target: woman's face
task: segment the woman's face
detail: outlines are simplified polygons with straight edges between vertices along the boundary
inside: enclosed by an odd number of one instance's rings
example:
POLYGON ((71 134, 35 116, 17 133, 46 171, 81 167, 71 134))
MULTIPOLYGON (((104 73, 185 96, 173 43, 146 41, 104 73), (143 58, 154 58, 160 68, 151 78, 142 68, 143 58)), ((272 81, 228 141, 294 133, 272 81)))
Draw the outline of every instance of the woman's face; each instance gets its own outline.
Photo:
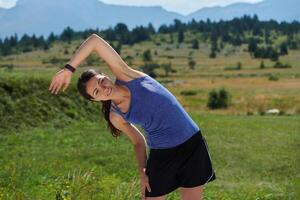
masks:
POLYGON ((86 89, 88 94, 93 97, 92 101, 101 101, 110 100, 115 90, 115 86, 111 79, 107 76, 103 74, 98 74, 94 76, 87 82, 86 87, 86 89))

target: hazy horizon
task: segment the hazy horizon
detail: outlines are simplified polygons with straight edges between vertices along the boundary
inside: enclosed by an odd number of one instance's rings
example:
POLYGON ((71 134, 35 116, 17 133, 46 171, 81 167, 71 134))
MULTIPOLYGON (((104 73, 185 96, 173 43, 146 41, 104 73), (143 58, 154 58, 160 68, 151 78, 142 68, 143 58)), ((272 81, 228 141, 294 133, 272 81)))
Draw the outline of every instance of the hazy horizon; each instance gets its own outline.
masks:
MULTIPOLYGON (((255 3, 263 1, 264 0, 150 0, 140 0, 138 1, 134 0, 99 0, 107 4, 121 5, 136 6, 162 6, 165 10, 176 12, 185 15, 189 14, 195 11, 205 7, 220 6, 226 6, 233 3, 255 3)), ((3 8, 10 8, 14 7, 16 3, 19 0, 0 0, 0 7, 3 8)))

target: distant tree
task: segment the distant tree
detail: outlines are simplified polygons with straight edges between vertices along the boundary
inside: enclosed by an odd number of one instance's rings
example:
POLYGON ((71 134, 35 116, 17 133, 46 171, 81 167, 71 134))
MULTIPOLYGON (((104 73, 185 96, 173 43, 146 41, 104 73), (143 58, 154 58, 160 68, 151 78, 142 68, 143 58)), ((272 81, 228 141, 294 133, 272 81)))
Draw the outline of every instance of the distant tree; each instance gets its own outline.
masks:
POLYGON ((209 56, 211 58, 216 58, 217 54, 216 56, 216 51, 213 49, 211 49, 211 52, 209 56))
POLYGON ((150 34, 155 34, 156 32, 152 24, 153 23, 149 23, 147 28, 147 32, 150 34))
POLYGON ((251 53, 255 52, 257 49, 257 42, 254 38, 250 38, 249 42, 248 43, 248 51, 251 53))
POLYGON ((115 33, 118 35, 122 35, 128 33, 129 31, 126 24, 122 23, 117 23, 114 28, 115 33))
POLYGON ((144 51, 143 56, 143 61, 147 62, 152 61, 152 57, 151 52, 148 48, 148 50, 144 51))
POLYGON ((195 49, 199 49, 199 43, 197 39, 194 39, 192 42, 192 48, 195 49))
POLYGON ((191 69, 195 69, 196 62, 194 60, 190 60, 189 59, 188 64, 190 68, 191 69))
POLYGON ((164 24, 160 26, 158 30, 158 33, 164 33, 162 34, 166 33, 170 33, 169 27, 166 25, 164 24))
POLYGON ((288 50, 287 43, 285 43, 285 42, 281 44, 280 47, 280 55, 287 55, 288 54, 288 50))
POLYGON ((52 31, 48 37, 48 39, 47 39, 49 43, 50 43, 54 42, 57 38, 54 34, 52 31))
POLYGON ((237 64, 237 70, 243 69, 242 68, 242 64, 243 63, 239 62, 237 64))
POLYGON ((117 40, 117 36, 114 30, 113 30, 111 27, 103 31, 104 36, 105 40, 112 41, 117 40))
POLYGON ((158 77, 157 76, 154 70, 157 68, 159 68, 159 65, 156 63, 145 63, 145 64, 141 66, 141 70, 150 76, 154 78, 158 77))
POLYGON ((182 43, 184 40, 184 32, 181 30, 179 30, 178 35, 178 43, 182 43))
POLYGON ((64 29, 60 36, 60 38, 62 41, 66 41, 66 42, 70 43, 74 36, 74 30, 72 28, 68 27, 65 29, 64 29))
POLYGON ((265 67, 264 61, 262 60, 260 65, 260 69, 264 69, 265 67))
POLYGON ((184 24, 178 19, 174 19, 174 27, 173 31, 178 31, 179 32, 183 30, 184 28, 184 24))
POLYGON ((132 40, 132 44, 135 43, 143 41, 150 39, 150 35, 147 31, 143 26, 138 26, 134 28, 131 33, 132 40))
POLYGON ((230 104, 230 95, 228 91, 223 88, 219 90, 216 90, 214 89, 209 92, 209 96, 207 105, 210 109, 227 108, 230 104))
POLYGON ((173 33, 170 33, 170 44, 173 44, 174 42, 174 40, 173 33))
POLYGON ((172 66, 172 64, 170 63, 163 63, 162 65, 161 63, 161 67, 164 69, 165 73, 166 78, 169 74, 169 73, 173 71, 172 66))
POLYGON ((122 41, 118 41, 116 48, 116 52, 120 55, 121 55, 122 45, 122 41))
POLYGON ((64 54, 67 55, 69 54, 68 48, 65 48, 64 50, 64 54))

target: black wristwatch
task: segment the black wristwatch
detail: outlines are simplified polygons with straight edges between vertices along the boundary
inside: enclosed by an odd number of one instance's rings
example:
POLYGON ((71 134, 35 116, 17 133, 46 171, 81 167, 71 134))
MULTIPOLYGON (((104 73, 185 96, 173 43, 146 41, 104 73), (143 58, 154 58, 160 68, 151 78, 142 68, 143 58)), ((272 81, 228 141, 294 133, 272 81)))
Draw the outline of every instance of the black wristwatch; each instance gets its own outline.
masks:
POLYGON ((67 64, 63 67, 69 70, 73 73, 74 73, 76 69, 72 66, 69 64, 67 64))

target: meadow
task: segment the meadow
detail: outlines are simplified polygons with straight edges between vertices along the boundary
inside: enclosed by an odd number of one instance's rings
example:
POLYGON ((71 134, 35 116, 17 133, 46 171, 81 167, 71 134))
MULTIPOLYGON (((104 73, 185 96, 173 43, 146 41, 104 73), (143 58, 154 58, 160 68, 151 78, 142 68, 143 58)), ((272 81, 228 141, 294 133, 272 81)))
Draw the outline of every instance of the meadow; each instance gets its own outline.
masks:
MULTIPOLYGON (((227 44, 214 60, 209 57, 209 45, 203 42, 197 50, 190 48, 189 39, 193 36, 186 34, 187 42, 179 45, 167 43, 168 35, 153 36, 151 40, 139 43, 132 46, 123 45, 121 55, 132 68, 139 69, 143 62, 141 55, 144 50, 151 49, 153 60, 158 63, 170 63, 177 72, 165 77, 163 69, 155 70, 159 75, 157 79, 173 93, 199 126, 207 140, 217 179, 206 186, 204 194, 206 200, 226 200, 299 199, 300 183, 300 134, 300 54, 299 50, 290 50, 288 55, 280 56, 280 62, 290 64, 292 68, 273 68, 275 62, 263 58, 265 66, 262 70, 260 66, 262 59, 254 59, 245 50, 247 46, 235 47, 227 44), (207 108, 208 92, 216 88, 225 88, 231 94, 231 105, 226 109, 212 109, 207 108), (267 110, 274 108, 280 109, 280 115, 266 115, 267 110), (241 70, 228 70, 228 67, 235 67, 239 61, 242 65, 241 70), (191 58, 197 63, 193 70, 187 65, 191 58), (277 76, 275 80, 270 79, 270 76, 277 76), (185 95, 188 91, 192 95, 185 95)), ((70 43, 57 42, 47 51, 36 51, 14 55, 0 57, 0 103, 0 125, 0 199, 6 200, 11 199, 95 199, 114 200, 139 199, 139 180, 134 152, 129 140, 124 136, 113 138, 108 131, 100 113, 100 105, 84 101, 77 92, 75 85, 78 75, 85 69, 94 68, 107 74, 114 79, 106 64, 94 54, 82 64, 72 79, 72 83, 65 93, 55 96, 47 92, 51 78, 63 65, 82 41, 78 40, 70 43), (56 64, 50 62, 54 60, 58 60, 56 64)), ((168 196, 168 200, 178 200, 180 194, 176 191, 168 196)))

